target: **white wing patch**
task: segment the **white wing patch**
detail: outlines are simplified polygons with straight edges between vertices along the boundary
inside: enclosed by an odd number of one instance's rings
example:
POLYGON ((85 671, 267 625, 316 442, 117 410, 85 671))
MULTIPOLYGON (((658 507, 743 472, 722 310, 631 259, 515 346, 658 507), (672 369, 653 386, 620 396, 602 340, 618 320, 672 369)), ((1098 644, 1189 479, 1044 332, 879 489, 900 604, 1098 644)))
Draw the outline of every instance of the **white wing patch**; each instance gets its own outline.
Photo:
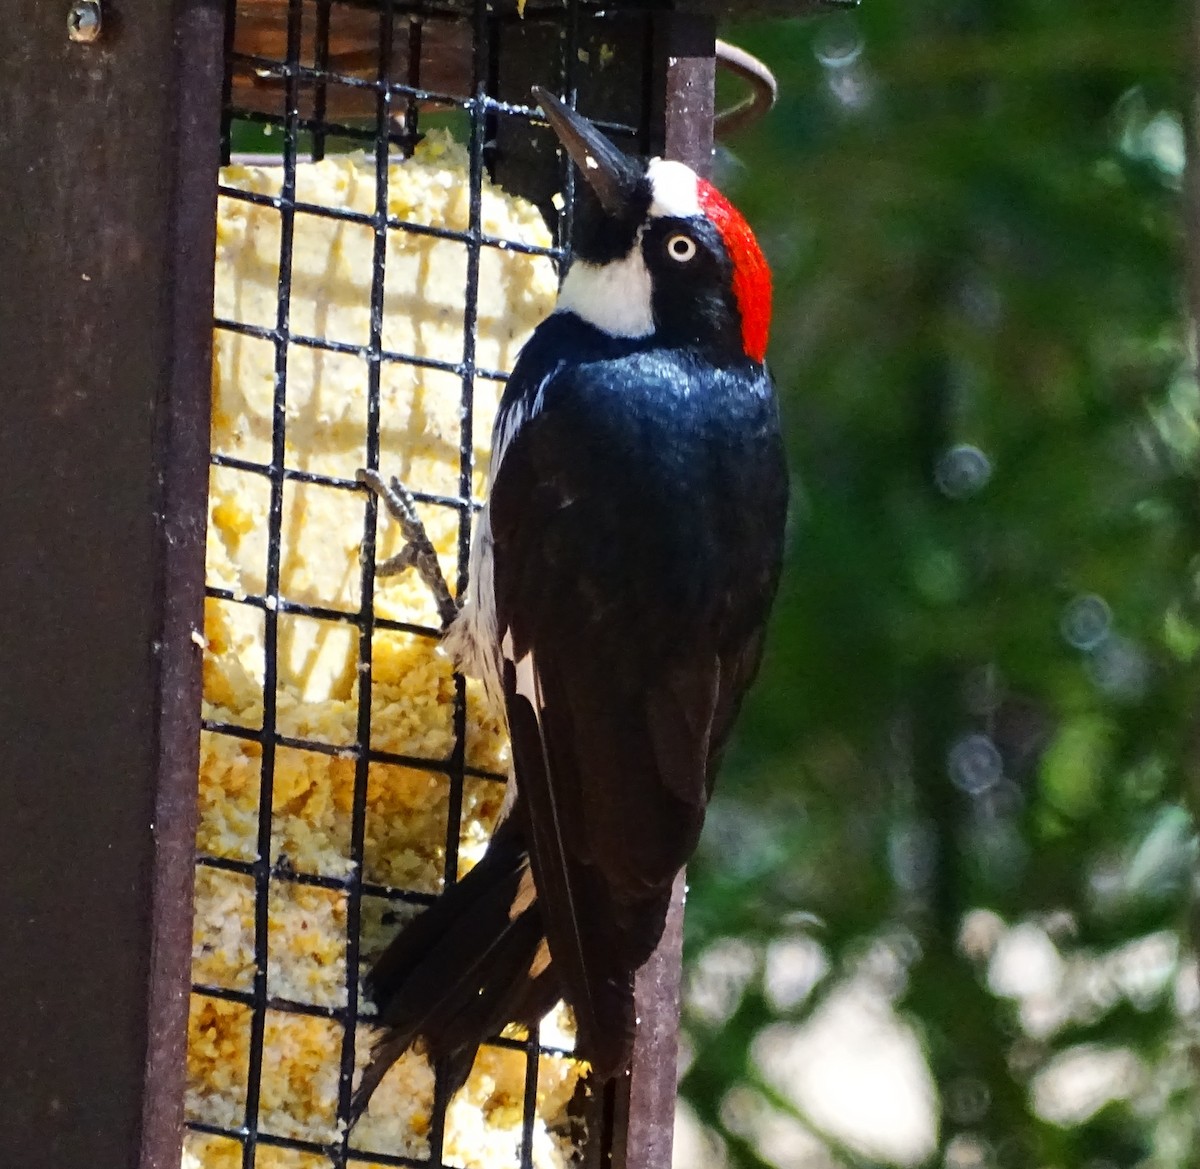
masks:
MULTIPOLYGON (((517 693, 528 700, 536 718, 540 721, 542 702, 540 683, 531 649, 519 660, 514 661, 514 647, 511 629, 506 629, 500 644, 502 655, 505 660, 514 662, 515 670, 515 688, 517 693)), ((501 820, 506 817, 515 800, 517 789, 516 774, 514 769, 507 784, 500 813, 501 820)), ((503 706, 504 696, 501 691, 500 700, 503 706)))
POLYGON ((540 413, 544 407, 546 389, 548 384, 558 370, 557 366, 544 375, 531 396, 517 398, 509 408, 497 416, 493 429, 492 452, 487 489, 490 497, 491 487, 499 472, 504 456, 514 439, 527 422, 540 413))
POLYGON ((490 712, 506 725, 505 705, 499 650, 494 585, 493 543, 489 507, 486 502, 476 518, 472 539, 468 590, 458 615, 446 631, 442 644, 462 674, 481 680, 490 712))
POLYGON ((503 637, 501 647, 505 659, 514 662, 516 679, 515 686, 517 693, 526 698, 530 703, 536 715, 540 711, 541 705, 540 689, 531 649, 519 660, 514 659, 514 648, 511 629, 507 629, 503 637))
POLYGON ((498 415, 494 426, 492 459, 487 489, 489 497, 476 517, 473 529, 469 566, 469 584, 458 615, 445 633, 442 644, 461 672, 482 682, 489 709, 503 724, 507 723, 501 664, 501 651, 494 589, 494 547, 490 515, 490 492, 506 452, 523 426, 543 409, 546 387, 552 376, 552 371, 542 379, 531 398, 518 398, 509 409, 498 415))

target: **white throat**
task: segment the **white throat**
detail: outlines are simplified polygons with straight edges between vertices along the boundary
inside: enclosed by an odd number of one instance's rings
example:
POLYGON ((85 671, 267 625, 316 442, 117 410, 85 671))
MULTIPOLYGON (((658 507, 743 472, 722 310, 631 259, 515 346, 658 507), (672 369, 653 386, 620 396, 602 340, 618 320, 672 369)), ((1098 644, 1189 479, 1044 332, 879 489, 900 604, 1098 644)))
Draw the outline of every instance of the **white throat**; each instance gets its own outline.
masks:
POLYGON ((560 290, 556 311, 573 313, 602 331, 611 335, 632 338, 645 337, 654 331, 651 298, 651 279, 643 257, 640 231, 633 247, 624 258, 601 265, 576 260, 571 264, 560 290))
MULTIPOLYGON (((651 296, 651 279, 642 254, 642 235, 640 230, 631 251, 621 259, 602 265, 576 260, 569 269, 559 293, 557 311, 571 312, 604 332, 614 336, 637 338, 652 334, 654 327, 651 296)), ((698 179, 694 171, 678 162, 656 158, 650 161, 647 171, 653 194, 649 218, 671 217, 688 218, 701 214, 698 179)))

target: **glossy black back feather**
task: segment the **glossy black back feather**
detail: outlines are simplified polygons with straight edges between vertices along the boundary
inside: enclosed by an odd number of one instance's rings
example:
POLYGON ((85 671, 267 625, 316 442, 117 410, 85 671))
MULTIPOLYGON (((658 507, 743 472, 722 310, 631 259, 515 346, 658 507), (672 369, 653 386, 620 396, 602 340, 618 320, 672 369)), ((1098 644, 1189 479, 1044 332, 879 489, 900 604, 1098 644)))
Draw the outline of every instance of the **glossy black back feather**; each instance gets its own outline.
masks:
POLYGON ((696 846, 716 766, 746 688, 758 668, 765 619, 777 584, 788 489, 774 398, 766 371, 748 361, 718 367, 706 353, 607 336, 567 313, 546 322, 527 346, 507 387, 500 415, 520 418, 493 485, 490 504, 498 628, 512 647, 506 689, 519 797, 551 953, 579 1025, 581 1049, 602 1076, 617 1073, 627 1057, 632 1035, 632 976, 660 938, 673 879, 696 846))
POLYGON ((447 1071, 452 1089, 465 1081, 480 1043, 510 1021, 535 1024, 561 995, 575 1008, 579 1051, 602 1080, 623 1070, 634 1035, 633 975, 661 938, 673 880, 696 846, 714 777, 746 689, 758 669, 767 614, 777 586, 788 483, 772 386, 764 368, 743 358, 723 363, 702 348, 609 337, 570 314, 555 314, 534 333, 506 386, 495 433, 506 436, 489 501, 498 633, 510 650, 503 678, 517 787, 516 803, 477 867, 399 934, 371 972, 368 987, 388 1028, 354 1097, 357 1116, 389 1065, 418 1039, 447 1071), (527 864, 537 898, 522 895, 527 864))

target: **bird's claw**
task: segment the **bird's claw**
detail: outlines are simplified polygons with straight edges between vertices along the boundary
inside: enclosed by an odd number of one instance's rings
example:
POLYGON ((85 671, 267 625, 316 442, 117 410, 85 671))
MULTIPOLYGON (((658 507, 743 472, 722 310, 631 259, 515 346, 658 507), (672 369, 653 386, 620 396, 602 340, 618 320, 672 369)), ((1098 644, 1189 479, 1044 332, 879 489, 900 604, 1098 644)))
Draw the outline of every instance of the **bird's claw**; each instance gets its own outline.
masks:
POLYGON ((448 627, 457 615, 458 607, 441 570, 436 551, 417 512, 412 493, 395 476, 388 482, 378 472, 364 468, 357 471, 357 479, 380 499, 399 526, 406 542, 400 552, 377 565, 375 570, 376 576, 384 577, 398 574, 415 567, 433 594, 443 628, 448 627))

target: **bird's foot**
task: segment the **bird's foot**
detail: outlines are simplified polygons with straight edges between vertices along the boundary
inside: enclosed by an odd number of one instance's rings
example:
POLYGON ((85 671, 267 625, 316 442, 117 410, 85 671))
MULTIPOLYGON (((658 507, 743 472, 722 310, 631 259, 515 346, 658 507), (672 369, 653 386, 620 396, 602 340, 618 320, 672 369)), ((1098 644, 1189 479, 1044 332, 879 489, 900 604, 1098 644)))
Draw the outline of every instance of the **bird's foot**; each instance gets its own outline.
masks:
POLYGON ((400 552, 375 566, 376 575, 383 577, 399 574, 411 567, 416 569, 433 594, 443 628, 447 628, 457 615, 458 607, 441 570, 435 549, 418 514, 412 493, 394 476, 389 483, 374 470, 360 469, 356 478, 382 500, 391 516, 399 525, 406 542, 400 552))

